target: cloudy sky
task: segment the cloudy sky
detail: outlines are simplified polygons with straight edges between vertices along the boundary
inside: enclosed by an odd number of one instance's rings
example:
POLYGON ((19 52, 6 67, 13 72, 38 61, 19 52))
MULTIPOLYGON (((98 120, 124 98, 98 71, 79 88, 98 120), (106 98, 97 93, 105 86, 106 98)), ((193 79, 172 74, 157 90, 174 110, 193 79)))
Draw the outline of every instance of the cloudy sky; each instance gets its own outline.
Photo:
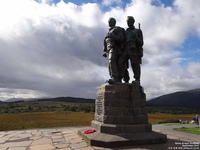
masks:
MULTIPOLYGON (((200 7, 200 0, 194 0, 117 0, 73 0, 69 1, 65 0, 0 0, 0 96, 0 100, 12 98, 24 98, 47 97, 68 96, 90 98, 95 98, 96 88, 102 84, 109 78, 107 66, 107 60, 102 56, 103 40, 108 28, 107 21, 109 17, 115 17, 117 21, 117 25, 127 28, 126 21, 126 17, 132 15, 136 21, 135 26, 141 23, 145 43, 142 70, 141 85, 143 86, 148 99, 176 91, 200 88, 200 7)), ((132 77, 132 69, 130 73, 132 77)))

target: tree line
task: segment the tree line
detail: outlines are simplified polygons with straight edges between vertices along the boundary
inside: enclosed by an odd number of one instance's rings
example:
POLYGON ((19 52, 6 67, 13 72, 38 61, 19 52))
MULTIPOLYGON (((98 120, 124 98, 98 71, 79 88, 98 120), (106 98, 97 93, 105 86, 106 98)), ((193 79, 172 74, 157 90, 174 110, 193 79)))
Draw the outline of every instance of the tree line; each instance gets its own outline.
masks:
MULTIPOLYGON (((31 101, 27 102, 23 101, 17 101, 19 102, 14 102, 0 103, 0 113, 18 113, 37 112, 43 112, 60 111, 64 111, 83 112, 95 112, 95 103, 93 103, 67 102, 47 101, 31 101)), ((158 113, 177 114, 200 114, 200 109, 188 107, 180 107, 160 106, 148 106, 146 107, 147 113, 153 114, 158 113)))

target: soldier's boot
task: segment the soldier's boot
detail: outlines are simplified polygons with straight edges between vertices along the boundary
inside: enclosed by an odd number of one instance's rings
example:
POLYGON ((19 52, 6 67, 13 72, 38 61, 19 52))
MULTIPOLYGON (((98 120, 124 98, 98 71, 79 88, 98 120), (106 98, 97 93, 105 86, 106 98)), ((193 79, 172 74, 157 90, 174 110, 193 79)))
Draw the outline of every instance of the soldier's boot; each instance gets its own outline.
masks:
POLYGON ((112 84, 121 83, 121 79, 119 78, 112 77, 112 78, 106 81, 107 83, 112 84))
POLYGON ((136 81, 132 81, 132 84, 135 84, 140 85, 140 80, 138 79, 134 80, 136 81))

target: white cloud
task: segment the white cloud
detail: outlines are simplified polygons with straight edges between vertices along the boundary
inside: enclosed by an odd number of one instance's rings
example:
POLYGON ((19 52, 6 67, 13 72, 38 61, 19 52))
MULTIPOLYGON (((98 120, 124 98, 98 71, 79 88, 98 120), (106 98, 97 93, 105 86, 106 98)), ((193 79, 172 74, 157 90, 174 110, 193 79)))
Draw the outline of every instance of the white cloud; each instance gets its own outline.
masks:
POLYGON ((13 98, 36 98, 36 96, 39 97, 45 97, 48 95, 41 94, 41 92, 34 90, 22 89, 4 88, 0 88, 0 96, 1 100, 5 100, 13 98))
MULTIPOLYGON (((152 6, 150 0, 134 0, 123 9, 119 7, 112 7, 108 12, 103 12, 100 8, 99 4, 93 3, 87 3, 80 6, 62 1, 56 4, 49 4, 51 1, 42 1, 39 3, 32 0, 21 0, 19 1, 7 0, 1 1, 0 10, 0 18, 1 22, 0 27, 0 84, 1 92, 0 99, 16 97, 65 96, 88 97, 95 98, 96 87, 101 85, 108 78, 107 61, 102 55, 103 40, 108 28, 107 21, 110 16, 115 17, 118 25, 126 28, 126 17, 130 15, 134 16, 136 20, 136 27, 140 21, 143 32, 145 44, 144 47, 144 55, 142 69, 142 84, 147 94, 147 99, 178 90, 194 88, 197 88, 200 79, 198 66, 200 62, 192 62, 187 66, 182 67, 181 63, 186 59, 181 57, 181 51, 176 50, 177 47, 181 47, 188 35, 196 33, 198 37, 200 34, 199 11, 193 3, 200 3, 196 1, 182 1, 176 0, 173 7, 164 7, 164 5, 152 6)), ((110 6, 114 3, 121 3, 121 1, 103 1, 104 5, 110 6)), ((132 74, 131 68, 129 73, 132 74)))

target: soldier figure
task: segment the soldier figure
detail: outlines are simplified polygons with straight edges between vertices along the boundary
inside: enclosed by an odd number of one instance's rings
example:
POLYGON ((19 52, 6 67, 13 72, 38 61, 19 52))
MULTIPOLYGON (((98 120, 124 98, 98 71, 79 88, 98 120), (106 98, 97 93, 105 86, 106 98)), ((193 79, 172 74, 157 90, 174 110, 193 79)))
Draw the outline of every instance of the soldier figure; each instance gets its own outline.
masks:
POLYGON ((131 82, 134 84, 140 84, 141 69, 140 66, 141 62, 141 58, 143 55, 143 47, 142 49, 143 43, 143 35, 141 30, 134 27, 135 20, 134 19, 132 16, 128 16, 127 19, 127 23, 128 27, 125 32, 125 39, 126 37, 125 44, 125 49, 123 53, 119 58, 119 71, 121 80, 123 78, 127 68, 127 62, 130 58, 132 68, 134 75, 135 81, 131 82))
POLYGON ((113 18, 109 18, 108 22, 109 26, 110 27, 108 32, 104 40, 104 52, 103 56, 108 58, 109 73, 111 78, 107 82, 112 84, 113 83, 121 82, 118 65, 118 60, 120 52, 123 48, 124 42, 124 29, 120 27, 116 27, 116 20, 113 18))

